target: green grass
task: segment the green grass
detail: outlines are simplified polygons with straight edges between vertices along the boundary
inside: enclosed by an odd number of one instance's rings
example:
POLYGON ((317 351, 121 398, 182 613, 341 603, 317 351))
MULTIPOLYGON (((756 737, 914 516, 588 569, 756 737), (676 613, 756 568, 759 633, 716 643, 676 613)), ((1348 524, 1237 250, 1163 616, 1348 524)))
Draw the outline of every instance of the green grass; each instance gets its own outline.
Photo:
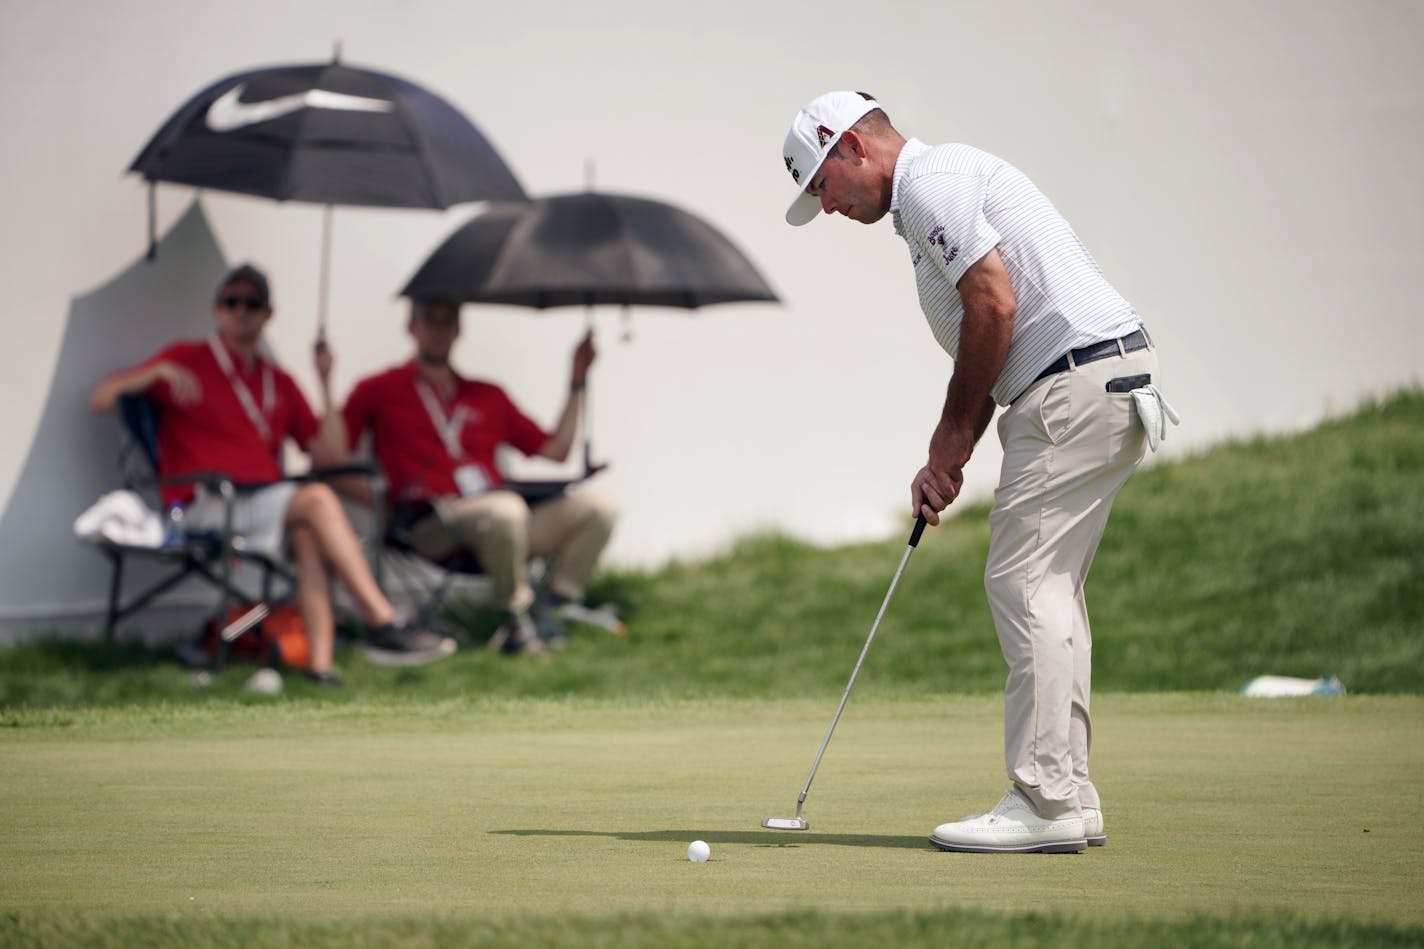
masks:
MULTIPOLYGON (((1110 691, 1235 690, 1255 674, 1338 676, 1352 693, 1424 693, 1424 391, 1409 391, 1303 434, 1227 444, 1194 458, 1142 470, 1121 492, 1087 588, 1094 626, 1096 686, 1110 691)), ((339 656, 347 687, 325 701, 354 701, 391 693, 441 699, 471 694, 505 696, 820 696, 842 688, 904 549, 905 537, 827 550, 772 535, 745 539, 722 557, 650 571, 613 572, 601 577, 592 598, 621 603, 633 630, 627 639, 579 629, 568 654, 552 666, 512 663, 474 648, 429 670, 372 670, 350 649, 339 656)), ((1005 673, 980 583, 988 535, 985 508, 962 510, 943 528, 927 531, 906 571, 856 689, 879 696, 998 692, 1005 673)), ((0 652, 0 709, 145 702, 208 702, 162 649, 45 643, 0 652)), ((227 677, 216 689, 222 697, 240 696, 241 677, 227 677)), ((493 618, 471 636, 475 643, 492 628, 493 618)))
POLYGON ((1424 833, 1415 815, 1424 765, 1424 392, 1409 391, 1297 436, 1245 440, 1139 473, 1121 493, 1088 587, 1095 641, 1095 776, 1106 797, 1110 846, 1067 858, 974 858, 931 852, 923 838, 936 823, 991 804, 1002 790, 999 723, 1003 668, 979 583, 987 540, 986 509, 968 509, 925 537, 907 569, 807 803, 810 833, 774 835, 755 826, 762 816, 787 816, 906 542, 904 536, 824 551, 776 535, 747 538, 719 558, 603 575, 593 597, 619 602, 633 627, 628 638, 577 629, 568 650, 547 665, 471 649, 427 669, 373 669, 351 648, 338 652, 344 687, 323 691, 293 676, 275 700, 242 692, 252 666, 237 666, 201 689, 165 648, 50 642, 0 650, 0 945, 615 945, 1424 946, 1424 833), (1234 693, 1259 673, 1340 677, 1352 694, 1343 699, 1247 700, 1234 693), (685 845, 698 836, 712 843, 712 863, 687 864, 685 845))
POLYGON ((934 824, 991 801, 999 793, 999 702, 992 696, 857 702, 841 725, 807 802, 808 833, 772 833, 756 826, 761 816, 788 816, 829 713, 822 701, 627 701, 545 700, 132 708, 17 715, 4 743, 0 928, 42 942, 247 944, 489 941, 530 944, 724 944, 727 931, 750 944, 775 945, 789 920, 803 920, 821 944, 935 942, 951 926, 984 946, 1011 936, 1025 944, 1149 944, 1337 944, 1424 939, 1424 904, 1417 899, 1424 831, 1409 807, 1424 760, 1424 699, 1413 697, 1258 701, 1234 696, 1107 694, 1098 701, 1098 777, 1107 792, 1109 846, 1080 855, 1036 858, 938 854, 924 840, 934 824), (684 848, 697 837, 712 844, 710 864, 688 864, 684 848))

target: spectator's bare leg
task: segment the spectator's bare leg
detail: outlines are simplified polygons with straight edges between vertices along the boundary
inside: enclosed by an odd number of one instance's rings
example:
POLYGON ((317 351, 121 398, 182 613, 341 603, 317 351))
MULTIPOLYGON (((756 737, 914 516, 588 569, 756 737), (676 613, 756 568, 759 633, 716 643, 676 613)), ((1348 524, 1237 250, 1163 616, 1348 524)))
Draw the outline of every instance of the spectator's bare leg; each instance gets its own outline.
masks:
POLYGON ((330 576, 316 536, 305 525, 290 525, 287 532, 288 545, 297 570, 297 603, 306 628, 310 652, 309 670, 318 673, 329 673, 332 667, 334 646, 334 619, 331 601, 330 576))
POLYGON ((396 617, 394 608, 381 591, 370 570, 360 541, 350 524, 336 494, 325 484, 313 483, 304 485, 296 492, 288 508, 287 521, 289 536, 298 528, 306 528, 314 538, 326 565, 346 585, 368 625, 379 626, 393 622, 396 617))

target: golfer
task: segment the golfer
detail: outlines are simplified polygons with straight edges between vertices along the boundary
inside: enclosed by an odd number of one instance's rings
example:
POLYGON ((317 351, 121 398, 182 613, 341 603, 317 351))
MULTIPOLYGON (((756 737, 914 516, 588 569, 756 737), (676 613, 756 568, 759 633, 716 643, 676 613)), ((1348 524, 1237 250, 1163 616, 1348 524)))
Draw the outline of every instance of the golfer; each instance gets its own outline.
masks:
POLYGON ((900 135, 876 100, 864 93, 837 91, 820 96, 797 113, 784 143, 784 162, 798 190, 785 218, 802 226, 823 211, 870 225, 888 215, 907 245, 922 307, 934 337, 955 362, 940 418, 929 439, 927 460, 911 481, 912 512, 932 524, 961 491, 964 467, 997 409, 1003 463, 992 512, 985 588, 1008 672, 1005 701, 1005 758, 1011 787, 991 810, 937 826, 929 839, 942 850, 973 852, 1077 852, 1106 842, 1102 805, 1089 773, 1091 637, 1083 586, 1117 492, 1144 456, 1148 437, 1135 409, 1158 366, 1155 349, 1136 311, 1112 287, 1068 223, 1020 170, 992 155, 961 143, 932 146, 900 135))

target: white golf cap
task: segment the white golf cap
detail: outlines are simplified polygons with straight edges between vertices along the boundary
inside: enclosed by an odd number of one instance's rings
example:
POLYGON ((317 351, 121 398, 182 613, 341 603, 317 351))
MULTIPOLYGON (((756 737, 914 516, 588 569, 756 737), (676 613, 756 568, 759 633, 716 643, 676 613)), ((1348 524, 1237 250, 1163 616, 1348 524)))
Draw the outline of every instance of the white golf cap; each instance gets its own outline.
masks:
POLYGON ((812 221, 822 210, 819 199, 806 193, 806 188, 830 151, 840 139, 842 133, 871 111, 880 107, 879 103, 865 94, 851 91, 834 91, 819 96, 798 112, 787 134, 783 148, 785 165, 798 187, 798 193, 786 213, 787 223, 799 226, 812 221))

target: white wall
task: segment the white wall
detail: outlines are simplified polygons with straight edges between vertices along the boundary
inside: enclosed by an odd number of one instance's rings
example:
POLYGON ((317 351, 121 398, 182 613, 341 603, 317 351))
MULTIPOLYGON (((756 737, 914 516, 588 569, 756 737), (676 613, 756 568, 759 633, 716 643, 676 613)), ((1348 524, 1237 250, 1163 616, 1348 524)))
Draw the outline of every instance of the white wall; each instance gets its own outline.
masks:
MULTIPOLYGON (((1001 5, 893 0, 875 7, 835 0, 811 6, 731 0, 698 6, 639 0, 600 3, 308 2, 0 0, 0 122, 5 142, 0 248, 7 342, 0 505, 10 499, 46 408, 70 301, 120 274, 144 251, 145 190, 125 169, 150 134, 187 95, 220 76, 262 64, 325 60, 339 38, 345 61, 402 75, 441 93, 484 130, 534 195, 581 189, 591 160, 598 188, 649 195, 696 211, 727 233, 761 267, 786 304, 634 312, 632 342, 623 345, 616 311, 596 313, 602 354, 592 386, 595 450, 614 464, 599 480, 625 509, 610 559, 632 565, 710 552, 746 530, 770 526, 825 542, 896 531, 951 367, 920 317, 904 248, 887 222, 868 228, 835 219, 792 230, 780 218, 791 189, 777 151, 794 109, 822 90, 847 86, 875 92, 902 130, 930 142, 964 140, 1006 157, 1033 177, 1073 223, 1161 343, 1164 389, 1187 419, 1169 438, 1169 456, 1240 434, 1299 428, 1373 393, 1420 381, 1424 349, 1411 273, 1423 253, 1424 6, 1410 0, 1163 4, 1108 0, 1001 5)), ((470 208, 439 213, 338 209, 331 319, 339 385, 407 353, 397 289, 470 208)), ((256 260, 271 272, 278 309, 272 344, 310 390, 306 353, 314 328, 321 211, 210 193, 203 201, 226 258, 256 260)), ((469 308, 458 358, 467 371, 503 382, 533 415, 549 422, 561 401, 568 353, 582 328, 583 312, 469 308)), ((968 490, 986 496, 999 460, 991 435, 970 467, 968 490)), ((186 188, 160 188, 160 226, 167 228, 189 203, 186 188)), ((62 531, 87 499, 52 515, 62 531)), ((0 548, 0 571, 26 551, 0 548)))

